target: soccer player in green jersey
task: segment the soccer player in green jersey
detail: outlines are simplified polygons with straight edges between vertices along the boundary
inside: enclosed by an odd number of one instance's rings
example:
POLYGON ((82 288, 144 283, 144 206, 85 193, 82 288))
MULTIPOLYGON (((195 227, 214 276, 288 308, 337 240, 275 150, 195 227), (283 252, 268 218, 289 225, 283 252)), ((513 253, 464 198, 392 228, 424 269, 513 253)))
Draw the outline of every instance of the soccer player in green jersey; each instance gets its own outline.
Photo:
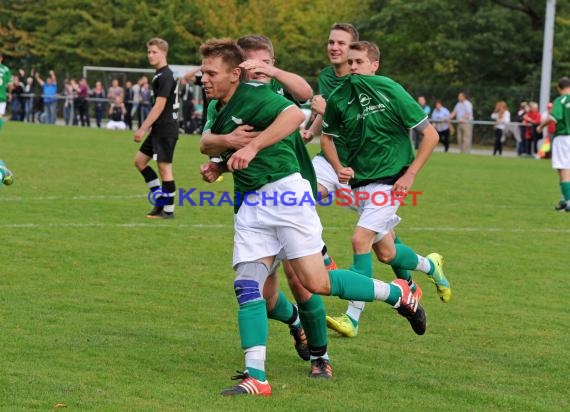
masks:
POLYGON ((235 376, 242 381, 235 386, 224 390, 222 394, 228 396, 248 394, 269 396, 272 392, 265 373, 265 358, 267 339, 267 311, 264 297, 264 285, 277 255, 282 254, 288 260, 303 286, 311 293, 365 301, 381 300, 391 305, 417 329, 426 325, 425 312, 414 297, 407 283, 398 279, 390 284, 347 270, 326 271, 321 254, 322 242, 321 238, 322 228, 316 211, 315 202, 286 203, 278 200, 279 194, 292 193, 303 198, 314 196, 310 183, 302 177, 298 157, 309 155, 299 150, 302 146, 298 126, 303 119, 303 112, 291 102, 259 82, 241 82, 244 70, 238 66, 245 60, 242 51, 234 41, 212 39, 201 46, 203 83, 206 94, 211 100, 204 134, 219 135, 229 134, 241 124, 251 125, 259 133, 249 143, 226 158, 226 167, 233 172, 235 193, 242 199, 236 208, 234 242, 233 267, 235 271, 234 288, 239 307, 238 318, 241 344, 245 354, 246 371, 235 376))
POLYGON ((4 120, 3 118, 5 114, 12 81, 12 76, 9 68, 3 64, 3 56, 0 51, 0 131, 3 126, 4 120))
MULTIPOLYGON (((440 298, 446 303, 451 297, 451 290, 443 272, 443 258, 434 252, 426 257, 418 255, 395 237, 393 230, 400 220, 396 213, 402 198, 394 198, 394 193, 406 194, 412 186, 415 177, 428 159, 438 141, 437 131, 431 125, 422 109, 400 85, 385 77, 375 75, 380 63, 380 54, 377 46, 369 42, 356 42, 351 44, 348 56, 351 74, 330 96, 323 119, 323 134, 331 141, 331 145, 324 147, 324 153, 342 183, 350 183, 360 216, 352 238, 354 257, 352 270, 367 276, 372 276, 371 248, 379 260, 391 265, 398 278, 406 280, 419 301, 421 297, 421 289, 413 283, 410 270, 424 271, 436 285, 440 298), (411 127, 425 137, 415 159, 408 132, 411 127)), ((360 317, 365 302, 351 301, 345 314, 338 317, 327 316, 328 326, 348 337, 356 336, 360 317)))
MULTIPOLYGON (((282 292, 278 291, 276 271, 278 264, 274 264, 265 284, 265 291, 275 291, 273 297, 263 293, 267 303, 268 317, 288 324, 295 343, 295 348, 303 360, 311 360, 311 371, 309 376, 317 378, 332 378, 332 370, 327 350, 328 340, 324 305, 320 296, 312 294, 303 287, 289 262, 283 258, 284 270, 292 292, 298 304, 298 309, 290 302, 282 292), (302 325, 309 326, 304 329, 302 325)), ((293 101, 306 101, 312 96, 312 88, 302 77, 275 67, 274 49, 271 41, 264 35, 249 35, 238 38, 237 43, 244 52, 246 60, 239 65, 247 72, 248 79, 268 84, 273 91, 284 96, 293 101)), ((242 148, 241 144, 235 144, 230 135, 214 137, 210 134, 205 134, 202 140, 201 149, 209 155, 217 155, 222 151, 242 148)), ((307 179, 317 184, 308 156, 300 156, 299 161, 306 160, 306 165, 300 164, 303 176, 309 175, 307 179)), ((207 165, 204 171, 209 170, 210 175, 209 182, 215 181, 219 175, 218 163, 207 165), (211 175, 215 169, 217 173, 211 175)), ((307 152, 298 139, 299 150, 307 152)), ((252 126, 243 125, 244 130, 252 131, 252 126)))
POLYGON ((560 182, 560 188, 562 195, 562 200, 555 206, 555 210, 566 212, 570 212, 570 77, 563 77, 558 80, 557 88, 560 95, 553 103, 552 110, 549 117, 540 124, 537 129, 539 133, 552 122, 556 122, 556 127, 552 143, 552 167, 558 171, 560 182))

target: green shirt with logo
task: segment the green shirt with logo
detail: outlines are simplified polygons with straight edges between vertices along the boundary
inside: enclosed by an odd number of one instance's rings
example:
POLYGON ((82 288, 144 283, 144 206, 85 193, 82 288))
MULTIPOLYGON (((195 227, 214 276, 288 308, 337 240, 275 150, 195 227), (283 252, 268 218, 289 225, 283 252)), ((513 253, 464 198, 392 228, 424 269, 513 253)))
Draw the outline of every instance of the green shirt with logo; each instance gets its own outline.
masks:
POLYGON ((557 97, 553 103, 552 110, 549 116, 555 120, 556 124, 555 136, 570 136, 570 94, 567 94, 557 97))
POLYGON ((351 75, 332 93, 327 102, 327 106, 323 119, 323 133, 333 137, 341 163, 352 168, 356 176, 349 182, 353 188, 373 182, 389 182, 403 173, 415 157, 408 130, 426 121, 427 117, 420 105, 405 91, 403 87, 388 77, 383 76, 351 75))

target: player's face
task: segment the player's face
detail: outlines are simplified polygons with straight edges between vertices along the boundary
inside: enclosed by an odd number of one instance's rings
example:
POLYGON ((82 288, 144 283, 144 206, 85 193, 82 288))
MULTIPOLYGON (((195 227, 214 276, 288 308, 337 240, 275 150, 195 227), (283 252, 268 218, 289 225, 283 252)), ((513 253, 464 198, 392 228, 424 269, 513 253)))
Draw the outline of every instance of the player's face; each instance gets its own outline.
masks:
POLYGON ((348 50, 348 64, 350 68, 350 74, 370 75, 374 75, 378 67, 379 62, 377 61, 372 62, 369 58, 366 51, 354 50, 348 50))
POLYGON ((331 64, 336 65, 340 65, 346 63, 348 56, 349 45, 352 40, 351 36, 348 32, 341 30, 331 30, 329 37, 327 47, 328 56, 331 64))
MULTIPOLYGON (((263 61, 265 63, 272 66, 274 65, 274 60, 269 51, 265 50, 249 50, 245 52, 246 59, 250 60, 251 59, 263 61)), ((251 80, 255 80, 259 81, 263 83, 269 83, 271 79, 263 73, 253 73, 252 70, 248 70, 249 78, 251 80)))
POLYGON ((159 68, 164 65, 165 59, 166 61, 166 56, 164 52, 159 49, 156 45, 152 45, 148 47, 147 52, 147 56, 149 63, 152 67, 159 68))
POLYGON ((203 88, 206 95, 209 99, 217 99, 225 103, 227 103, 233 94, 239 83, 240 69, 230 67, 230 65, 224 62, 220 56, 205 58, 202 61, 201 70, 203 74, 202 79, 203 88))

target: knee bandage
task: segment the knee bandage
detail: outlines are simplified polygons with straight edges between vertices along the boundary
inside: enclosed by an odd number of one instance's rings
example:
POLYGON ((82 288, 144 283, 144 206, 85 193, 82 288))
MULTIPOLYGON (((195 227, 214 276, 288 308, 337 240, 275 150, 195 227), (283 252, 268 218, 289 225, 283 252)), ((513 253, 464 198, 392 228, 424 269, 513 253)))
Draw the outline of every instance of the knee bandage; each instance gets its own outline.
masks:
POLYGON ((234 281, 234 289, 239 306, 250 302, 262 299, 262 293, 265 282, 269 274, 269 269, 265 264, 258 262, 247 262, 243 263, 239 263, 236 267, 236 277, 234 281))

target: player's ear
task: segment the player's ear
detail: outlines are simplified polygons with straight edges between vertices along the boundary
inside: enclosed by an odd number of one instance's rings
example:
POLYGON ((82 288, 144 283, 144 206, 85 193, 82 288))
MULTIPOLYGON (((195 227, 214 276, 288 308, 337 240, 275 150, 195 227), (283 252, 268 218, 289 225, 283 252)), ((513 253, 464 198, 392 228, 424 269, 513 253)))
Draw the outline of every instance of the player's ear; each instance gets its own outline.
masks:
POLYGON ((247 76, 246 70, 245 70, 240 67, 235 67, 232 71, 232 82, 243 81, 247 80, 246 76, 247 76))
POLYGON ((380 69, 380 63, 379 61, 375 61, 373 62, 372 63, 372 67, 375 73, 380 69))

